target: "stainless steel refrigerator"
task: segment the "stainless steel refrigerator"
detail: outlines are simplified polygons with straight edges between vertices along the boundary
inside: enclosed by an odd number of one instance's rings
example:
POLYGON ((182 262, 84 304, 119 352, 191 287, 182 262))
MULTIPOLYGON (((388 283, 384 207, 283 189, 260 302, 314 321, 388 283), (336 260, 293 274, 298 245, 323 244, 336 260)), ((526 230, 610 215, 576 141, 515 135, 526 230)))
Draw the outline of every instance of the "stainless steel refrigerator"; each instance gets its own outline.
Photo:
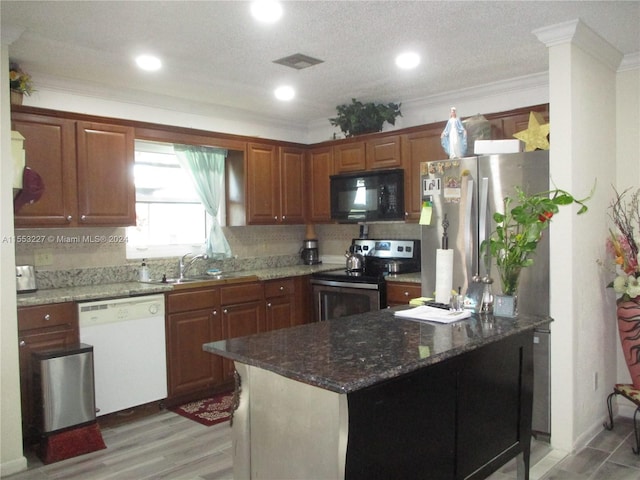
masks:
MULTIPOLYGON (((525 192, 534 193, 548 190, 550 185, 548 151, 478 156, 421 163, 421 190, 423 199, 431 202, 431 224, 421 226, 422 296, 434 297, 436 278, 436 250, 441 248, 445 230, 443 223, 446 215, 448 248, 453 250, 453 289, 460 287, 464 295, 474 275, 484 276, 488 273, 494 280, 492 287, 493 294, 501 293, 499 277, 494 261, 488 272, 479 247, 495 228, 492 217, 494 212, 503 210, 503 197, 515 194, 515 186, 521 187, 525 192)), ((522 313, 549 315, 549 230, 546 229, 533 257, 534 264, 522 271, 519 285, 518 310, 522 313)), ((548 346, 549 342, 548 332, 536 332, 537 343, 533 345, 537 363, 547 363, 546 372, 543 366, 536 369, 534 383, 534 430, 549 434, 548 346)))

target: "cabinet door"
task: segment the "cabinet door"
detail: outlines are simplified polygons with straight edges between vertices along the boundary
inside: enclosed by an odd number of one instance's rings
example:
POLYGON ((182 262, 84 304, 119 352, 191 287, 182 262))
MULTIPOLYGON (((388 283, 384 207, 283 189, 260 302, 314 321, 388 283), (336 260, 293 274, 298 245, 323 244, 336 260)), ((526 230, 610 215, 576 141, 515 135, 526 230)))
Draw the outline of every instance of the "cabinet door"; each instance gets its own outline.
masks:
POLYGON ((77 157, 79 225, 105 225, 126 226, 135 225, 135 189, 133 172, 134 160, 134 129, 129 127, 83 122, 77 122, 77 157))
POLYGON ((354 142, 335 145, 333 149, 335 172, 339 173, 357 171, 362 171, 366 170, 366 149, 365 144, 362 140, 358 142, 354 142))
POLYGON ((169 397, 184 395, 210 388, 222 383, 222 357, 203 351, 202 344, 223 339, 221 315, 218 308, 206 309, 167 315, 168 368, 169 397))
POLYGON ((308 213, 307 218, 310 223, 326 223, 331 222, 330 197, 330 176, 334 174, 333 155, 333 151, 332 147, 321 147, 309 151, 308 165, 307 170, 308 186, 307 190, 308 200, 308 213))
POLYGON ((40 200, 32 204, 24 205, 14 217, 15 227, 40 226, 67 226, 77 217, 75 133, 75 122, 68 120, 31 114, 13 113, 12 118, 12 128, 24 136, 25 164, 39 174, 43 181, 45 189, 40 200))
POLYGON ((422 204, 420 178, 420 163, 444 158, 444 153, 441 146, 440 137, 442 129, 438 127, 426 129, 422 131, 403 135, 401 139, 403 164, 405 171, 405 207, 406 211, 405 220, 410 221, 419 221, 422 204))
POLYGON ((305 222, 305 177, 304 150, 298 148, 288 147, 280 147, 280 175, 281 185, 280 189, 281 195, 280 202, 281 210, 280 214, 282 223, 291 224, 301 224, 305 222))
POLYGON ((264 286, 266 302, 266 327, 267 331, 294 326, 296 313, 295 294, 295 284, 294 279, 289 279, 274 280, 266 282, 264 286))
POLYGON ((248 162, 247 173, 247 224, 273 224, 279 222, 280 176, 277 155, 277 148, 273 145, 249 143, 247 147, 247 158, 248 162))
POLYGON ((391 135, 372 139, 367 141, 366 146, 366 163, 367 169, 374 169, 397 168, 401 166, 401 144, 399 135, 391 135))
MULTIPOLYGON (((223 337, 226 339, 245 336, 265 331, 265 309, 263 300, 258 300, 240 304, 230 305, 222 307, 223 311, 223 337)), ((234 370, 233 360, 224 359, 223 364, 223 376, 225 381, 230 381, 234 378, 233 374, 234 370)))

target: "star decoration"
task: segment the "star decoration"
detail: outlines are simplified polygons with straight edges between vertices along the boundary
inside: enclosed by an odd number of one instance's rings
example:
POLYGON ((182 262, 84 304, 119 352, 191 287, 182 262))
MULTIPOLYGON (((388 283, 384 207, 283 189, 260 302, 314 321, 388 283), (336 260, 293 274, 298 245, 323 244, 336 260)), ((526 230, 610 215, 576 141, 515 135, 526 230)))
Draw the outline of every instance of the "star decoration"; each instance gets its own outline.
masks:
POLYGON ((545 150, 549 150, 550 147, 548 138, 550 126, 548 123, 544 124, 544 119, 540 113, 536 112, 530 112, 528 127, 527 129, 516 133, 512 136, 525 142, 525 151, 529 152, 538 149, 545 150))

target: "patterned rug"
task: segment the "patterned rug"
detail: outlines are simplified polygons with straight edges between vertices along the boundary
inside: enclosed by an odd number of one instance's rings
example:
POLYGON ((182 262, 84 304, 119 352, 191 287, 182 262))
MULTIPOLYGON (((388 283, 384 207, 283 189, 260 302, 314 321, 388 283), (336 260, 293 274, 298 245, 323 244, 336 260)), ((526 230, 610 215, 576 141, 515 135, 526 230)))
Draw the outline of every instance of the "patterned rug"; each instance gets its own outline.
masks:
POLYGON ((231 415, 231 411, 233 404, 233 392, 224 392, 202 400, 192 402, 176 407, 169 409, 172 411, 191 420, 195 421, 206 426, 211 426, 229 420, 231 415))

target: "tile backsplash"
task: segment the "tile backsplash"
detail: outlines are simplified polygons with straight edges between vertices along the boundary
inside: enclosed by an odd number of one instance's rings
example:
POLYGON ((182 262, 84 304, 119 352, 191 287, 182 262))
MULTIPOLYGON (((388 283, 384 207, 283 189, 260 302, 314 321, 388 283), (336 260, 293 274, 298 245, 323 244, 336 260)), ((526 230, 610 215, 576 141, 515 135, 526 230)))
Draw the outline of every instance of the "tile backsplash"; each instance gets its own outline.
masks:
MULTIPOLYGON (((64 273, 64 283, 78 284, 88 284, 106 271, 115 278, 135 280, 140 259, 126 259, 126 243, 116 240, 125 238, 126 228, 93 228, 42 229, 16 229, 16 238, 34 239, 30 242, 22 241, 15 243, 17 265, 35 265, 41 289, 56 286, 62 281, 59 274, 64 273), (37 265, 42 258, 47 258, 47 265, 37 265)), ((256 262, 270 266, 278 266, 273 264, 293 264, 302 262, 299 255, 306 232, 305 225, 225 227, 223 229, 235 258, 220 262, 223 270, 254 268, 246 266, 256 262)), ((315 225, 320 256, 341 257, 354 237, 359 236, 359 225, 315 225)), ((391 223, 369 225, 369 238, 385 238, 400 239, 420 238, 420 226, 415 224, 391 223)), ((177 257, 148 260, 152 276, 177 269, 177 257)))

